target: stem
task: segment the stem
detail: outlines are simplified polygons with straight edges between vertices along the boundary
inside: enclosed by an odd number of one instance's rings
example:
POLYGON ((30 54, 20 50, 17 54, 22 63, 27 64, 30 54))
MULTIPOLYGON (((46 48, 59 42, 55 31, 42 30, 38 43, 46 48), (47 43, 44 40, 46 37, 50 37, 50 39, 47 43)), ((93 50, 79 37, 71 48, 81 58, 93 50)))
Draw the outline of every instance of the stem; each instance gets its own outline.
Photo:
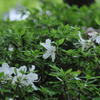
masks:
POLYGON ((64 88, 64 96, 65 100, 66 100, 67 97, 67 100, 71 100, 71 99, 68 92, 67 93, 68 89, 66 84, 67 84, 64 80, 63 84, 64 84, 63 90, 64 88))

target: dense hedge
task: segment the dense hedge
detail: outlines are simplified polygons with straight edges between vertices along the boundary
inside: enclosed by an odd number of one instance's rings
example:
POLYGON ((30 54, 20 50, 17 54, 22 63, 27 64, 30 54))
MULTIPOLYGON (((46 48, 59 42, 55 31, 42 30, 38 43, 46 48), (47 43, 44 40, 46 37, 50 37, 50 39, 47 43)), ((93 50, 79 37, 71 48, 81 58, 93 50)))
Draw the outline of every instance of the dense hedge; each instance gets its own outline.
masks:
MULTIPOLYGON (((38 75, 38 80, 34 84, 39 89, 35 90, 30 86, 24 86, 18 83, 11 85, 12 83, 7 80, 7 82, 2 82, 4 78, 4 74, 0 73, 0 100, 11 100, 8 98, 12 98, 15 100, 71 100, 99 100, 100 94, 100 73, 99 75, 100 69, 100 37, 99 41, 91 39, 84 28, 93 27, 99 30, 100 26, 100 8, 95 4, 88 8, 86 6, 79 8, 75 6, 70 7, 69 5, 63 4, 57 4, 47 1, 49 2, 43 2, 41 9, 30 8, 26 9, 30 12, 30 16, 26 20, 20 21, 12 21, 8 20, 0 22, 0 64, 7 63, 11 66, 18 68, 23 65, 27 66, 28 70, 33 65, 35 65, 36 72, 38 75), (46 50, 41 43, 45 43, 46 40, 51 40, 50 49, 54 49, 52 48, 55 47, 55 51, 51 51, 56 55, 54 61, 52 61, 52 57, 47 59, 43 59, 43 54, 45 54, 46 50)), ((96 35, 100 36, 99 33, 96 35)))

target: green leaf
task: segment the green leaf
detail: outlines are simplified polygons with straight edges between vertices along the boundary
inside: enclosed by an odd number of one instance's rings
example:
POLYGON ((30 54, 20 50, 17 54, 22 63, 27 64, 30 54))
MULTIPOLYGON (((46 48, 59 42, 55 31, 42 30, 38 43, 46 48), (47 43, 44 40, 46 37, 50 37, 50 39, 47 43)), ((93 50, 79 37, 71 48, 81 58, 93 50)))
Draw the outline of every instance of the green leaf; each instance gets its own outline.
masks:
POLYGON ((4 76, 4 72, 1 72, 0 75, 0 77, 3 77, 4 76))
POLYGON ((64 43, 64 39, 64 38, 57 41, 56 42, 58 46, 63 44, 64 43))
POLYGON ((99 26, 100 24, 100 18, 98 17, 97 18, 96 16, 95 21, 99 26))
POLYGON ((100 100, 100 97, 95 97, 97 98, 93 98, 93 100, 100 100))
POLYGON ((72 71, 72 69, 68 69, 66 72, 66 74, 73 72, 72 71))
POLYGON ((40 91, 44 94, 47 95, 51 95, 49 96, 55 95, 55 92, 51 90, 50 89, 45 87, 41 87, 40 91))

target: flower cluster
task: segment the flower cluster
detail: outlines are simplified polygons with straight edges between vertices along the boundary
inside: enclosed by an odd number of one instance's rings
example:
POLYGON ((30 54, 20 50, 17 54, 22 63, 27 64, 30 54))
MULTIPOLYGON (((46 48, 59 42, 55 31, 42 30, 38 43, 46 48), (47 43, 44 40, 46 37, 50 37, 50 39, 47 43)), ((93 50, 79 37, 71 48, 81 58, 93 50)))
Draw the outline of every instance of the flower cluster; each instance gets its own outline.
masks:
POLYGON ((6 63, 2 64, 2 66, 0 68, 0 73, 1 73, 5 74, 0 78, 5 79, 5 82, 7 80, 11 80, 12 82, 12 84, 20 83, 22 86, 32 86, 32 89, 33 87, 36 91, 37 89, 37 88, 34 84, 33 82, 37 82, 35 81, 38 80, 38 76, 35 72, 34 74, 35 67, 33 64, 32 67, 28 70, 30 71, 27 71, 27 67, 25 66, 21 66, 20 68, 10 67, 9 66, 7 63, 6 63))
POLYGON ((95 49, 95 44, 96 42, 99 46, 100 42, 100 34, 94 31, 95 32, 88 32, 89 39, 87 40, 83 39, 80 33, 79 34, 79 39, 80 37, 79 42, 81 44, 82 48, 82 50, 88 49, 90 47, 94 47, 95 49))

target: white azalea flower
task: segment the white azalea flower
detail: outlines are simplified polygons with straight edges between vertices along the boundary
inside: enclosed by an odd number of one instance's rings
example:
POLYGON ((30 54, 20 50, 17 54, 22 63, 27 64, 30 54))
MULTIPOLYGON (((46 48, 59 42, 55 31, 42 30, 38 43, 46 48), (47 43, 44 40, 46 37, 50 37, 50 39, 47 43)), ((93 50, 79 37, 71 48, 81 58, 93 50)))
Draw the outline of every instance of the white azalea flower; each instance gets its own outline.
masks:
POLYGON ((12 52, 14 49, 10 44, 8 50, 12 52))
POLYGON ((9 98, 8 100, 15 100, 13 98, 9 98))
POLYGON ((14 68, 12 67, 8 67, 10 66, 6 63, 2 64, 2 67, 0 67, 0 72, 4 72, 5 75, 11 76, 14 72, 14 68))
POLYGON ((33 82, 38 79, 38 75, 36 73, 32 73, 32 72, 28 74, 26 75, 28 76, 26 76, 29 81, 28 80, 29 83, 33 82))
POLYGON ((46 42, 44 43, 40 43, 43 47, 47 49, 46 53, 43 55, 43 59, 46 59, 51 56, 52 60, 53 63, 55 59, 55 55, 56 47, 51 45, 51 40, 50 39, 46 39, 46 42))
POLYGON ((13 77, 12 82, 12 84, 16 84, 18 81, 20 84, 24 84, 26 81, 26 75, 19 72, 19 74, 17 74, 17 75, 13 77))
POLYGON ((25 73, 27 71, 27 67, 26 66, 22 66, 18 69, 16 70, 19 72, 23 71, 25 73))
POLYGON ((32 67, 29 69, 30 71, 31 72, 35 70, 35 66, 33 64, 32 67))
POLYGON ((91 40, 96 42, 96 43, 100 44, 100 35, 96 32, 91 32, 93 33, 88 33, 88 34, 91 38, 90 37, 91 40))
POLYGON ((16 75, 13 77, 12 84, 15 84, 20 78, 20 82, 21 82, 26 79, 26 75, 23 74, 26 73, 27 69, 26 66, 22 66, 18 69, 16 69, 16 75), (22 73, 23 72, 25 73, 22 73))
POLYGON ((19 9, 11 9, 8 14, 4 17, 4 20, 10 19, 8 20, 13 21, 19 21, 24 20, 29 17, 30 13, 31 12, 27 11, 23 14, 20 10, 21 9, 17 10, 19 9))
POLYGON ((27 67, 25 66, 21 66, 20 68, 8 67, 10 66, 6 63, 2 64, 2 66, 0 68, 0 73, 3 72, 5 76, 6 75, 9 77, 5 77, 3 81, 2 82, 4 82, 6 80, 10 79, 12 82, 12 84, 20 83, 22 85, 26 86, 30 86, 36 90, 37 90, 37 88, 34 83, 34 81, 35 83, 37 79, 38 81, 38 75, 36 75, 38 74, 31 72, 35 70, 35 66, 33 64, 32 67, 28 70, 30 71, 27 71, 27 67), (11 75, 14 74, 14 76, 11 75))
MULTIPOLYGON (((20 83, 25 86, 29 86, 29 85, 33 87, 31 88, 35 88, 33 89, 37 90, 37 88, 34 84, 34 81, 35 83, 37 79, 38 81, 38 75, 35 73, 30 72, 29 74, 25 75, 24 74, 20 80, 20 83)), ((18 80, 18 79, 17 78, 17 80, 18 80)))
POLYGON ((91 37, 95 37, 98 33, 96 32, 90 32, 87 34, 91 37))
POLYGON ((16 78, 18 77, 22 77, 25 72, 26 74, 27 69, 26 66, 22 66, 18 69, 16 69, 16 75, 17 73, 16 78))
POLYGON ((94 34, 96 31, 93 27, 89 27, 89 28, 83 30, 86 30, 87 34, 90 35, 94 34))
POLYGON ((96 38, 98 34, 97 32, 91 32, 87 34, 89 35, 91 40, 94 41, 95 41, 96 38))
POLYGON ((82 38, 80 32, 79 35, 80 40, 79 41, 82 47, 83 52, 84 50, 85 49, 86 49, 90 47, 91 41, 92 40, 86 40, 82 38))
POLYGON ((38 75, 35 73, 30 73, 26 75, 27 81, 27 85, 31 85, 36 91, 37 89, 38 88, 34 85, 33 81, 34 83, 37 79, 38 81, 38 75))
POLYGON ((16 21, 14 20, 18 21, 25 20, 27 17, 28 19, 29 13, 30 12, 26 12, 24 15, 20 12, 18 12, 14 9, 12 9, 9 13, 9 19, 12 21, 16 21))
POLYGON ((46 13, 49 17, 50 16, 52 15, 51 11, 47 10, 46 13))
POLYGON ((97 36, 95 39, 96 43, 100 44, 100 36, 97 36))
POLYGON ((32 68, 30 68, 28 73, 30 74, 25 73, 28 72, 27 71, 27 67, 26 66, 22 66, 18 69, 16 69, 16 74, 13 78, 12 80, 12 84, 16 84, 18 82, 21 84, 25 86, 27 86, 31 85, 33 89, 34 88, 36 91, 37 89, 38 88, 34 85, 33 81, 34 83, 37 79, 38 81, 38 75, 35 73, 30 72, 35 70, 35 66, 33 65, 32 64, 32 68), (23 71, 24 73, 22 73, 23 71))
POLYGON ((17 82, 18 78, 17 76, 14 76, 12 80, 12 84, 15 84, 17 82))
POLYGON ((34 83, 34 81, 35 83, 37 79, 38 81, 38 75, 36 75, 38 74, 31 72, 35 70, 35 66, 33 64, 32 67, 28 70, 30 71, 27 71, 27 67, 25 66, 21 66, 20 68, 8 67, 10 66, 6 63, 2 64, 2 66, 0 68, 0 73, 3 72, 5 76, 6 74, 7 76, 7 78, 6 76, 2 82, 7 82, 5 81, 10 79, 12 82, 12 84, 20 83, 22 85, 26 86, 30 86, 36 90, 37 90, 37 88, 34 83), (14 76, 11 75, 14 74, 14 76))

